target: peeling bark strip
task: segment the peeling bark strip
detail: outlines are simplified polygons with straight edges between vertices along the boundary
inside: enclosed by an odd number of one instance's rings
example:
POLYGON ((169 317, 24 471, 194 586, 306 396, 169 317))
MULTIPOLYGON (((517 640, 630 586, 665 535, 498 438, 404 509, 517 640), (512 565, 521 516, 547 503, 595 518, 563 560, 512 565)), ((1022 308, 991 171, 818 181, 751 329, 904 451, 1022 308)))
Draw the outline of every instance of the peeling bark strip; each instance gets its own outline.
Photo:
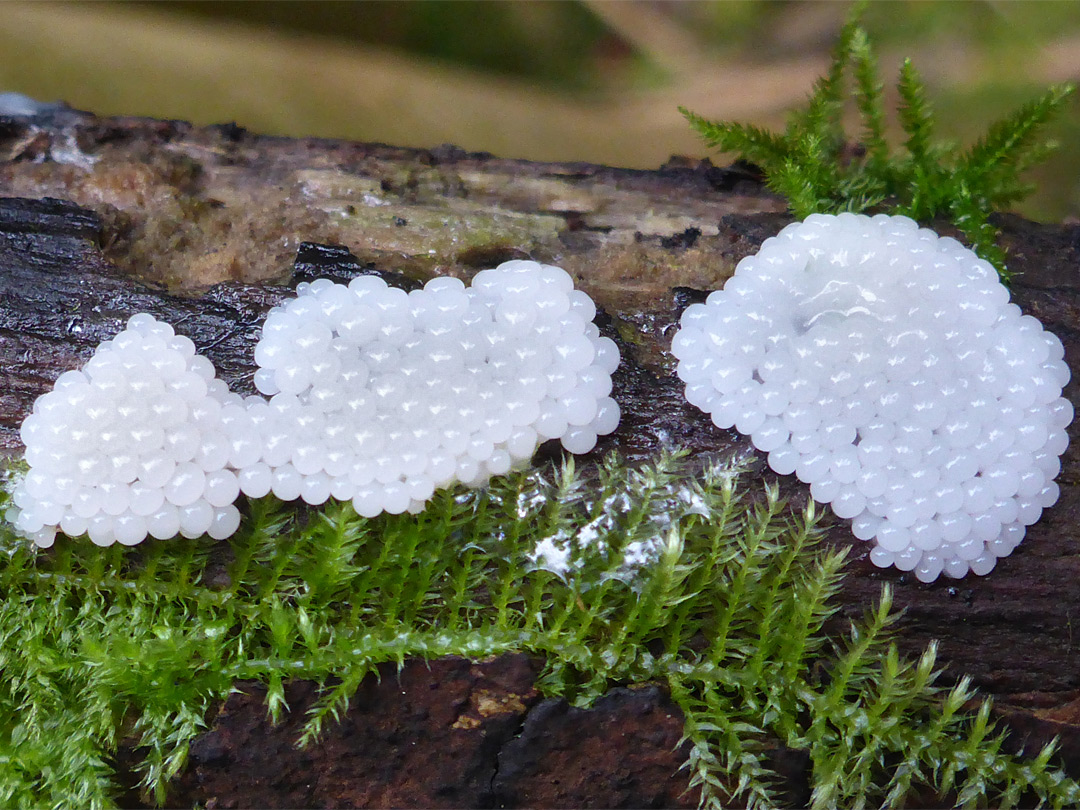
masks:
MULTIPOLYGON (((191 337, 236 392, 251 392, 252 353, 263 315, 289 292, 279 283, 324 275, 344 279, 363 272, 393 273, 400 286, 440 273, 463 277, 511 256, 528 256, 565 267, 606 312, 601 328, 620 339, 625 363, 614 379, 624 418, 618 432, 600 444, 597 454, 616 449, 635 460, 673 444, 703 452, 751 456, 754 476, 772 478, 744 438, 718 429, 685 402, 666 352, 681 310, 702 290, 718 288, 738 261, 789 221, 782 202, 765 192, 750 175, 687 160, 653 172, 504 160, 448 148, 427 151, 333 141, 255 137, 238 128, 93 116, 62 109, 32 118, 0 118, 0 248, 0 452, 20 452, 17 428, 33 401, 63 371, 78 366, 134 312, 147 311, 191 337)), ((857 543, 835 631, 877 597, 882 582, 892 582, 905 616, 899 625, 901 648, 914 654, 935 638, 949 676, 972 675, 979 686, 996 697, 1018 734, 1035 740, 1061 733, 1070 752, 1080 751, 1076 706, 1080 695, 1080 557, 1080 490, 1077 486, 1080 428, 1073 425, 1073 445, 1062 458, 1061 499, 989 577, 924 585, 896 571, 874 569, 857 543)), ((1070 362, 1080 355, 1080 226, 1045 226, 1002 216, 1017 302, 1063 340, 1070 362)), ((806 490, 790 477, 781 484, 796 502, 805 501, 806 490)), ((846 525, 831 528, 830 542, 855 545, 846 525)), ((1064 394, 1080 404, 1075 378, 1064 394)))

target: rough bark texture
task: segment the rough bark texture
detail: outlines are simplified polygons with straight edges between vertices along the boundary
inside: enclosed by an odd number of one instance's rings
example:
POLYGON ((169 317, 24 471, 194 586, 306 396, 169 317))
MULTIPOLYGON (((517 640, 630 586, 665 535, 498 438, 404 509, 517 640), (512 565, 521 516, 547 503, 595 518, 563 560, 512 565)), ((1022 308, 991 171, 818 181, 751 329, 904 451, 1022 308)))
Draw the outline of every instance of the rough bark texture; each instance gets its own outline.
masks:
POLYGON ((391 664, 363 683, 342 722, 304 751, 294 750, 307 710, 318 696, 312 683, 294 682, 285 692, 291 711, 277 727, 266 721, 265 688, 250 683, 226 702, 213 729, 191 745, 190 766, 176 784, 169 803, 186 807, 198 802, 219 807, 420 807, 443 808, 523 807, 694 807, 697 795, 688 793, 688 775, 675 773, 688 751, 679 745, 683 723, 678 709, 655 687, 613 690, 590 710, 574 709, 561 700, 541 700, 533 684, 539 665, 522 655, 507 655, 477 664, 458 658, 408 662, 399 674, 391 664))
MULTIPOLYGON (((236 391, 251 391, 252 351, 262 317, 298 279, 380 272, 407 286, 438 272, 466 277, 505 258, 527 256, 565 266, 606 312, 603 328, 621 341, 624 359, 614 390, 626 414, 621 427, 596 449, 642 459, 675 444, 703 453, 755 456, 747 441, 686 405, 666 352, 681 309, 730 275, 735 263, 790 219, 749 172, 678 160, 652 173, 580 164, 536 164, 465 153, 449 146, 427 151, 345 142, 262 138, 233 127, 196 128, 179 122, 99 118, 63 109, 32 118, 0 119, 0 270, 0 451, 19 452, 17 427, 32 403, 61 371, 79 365, 134 312, 149 310, 192 338, 236 391)), ((586 724, 576 709, 537 699, 528 662, 516 657, 475 666, 455 660, 415 665, 364 685, 343 726, 303 754, 291 747, 311 686, 296 683, 290 696, 295 718, 271 730, 258 699, 235 695, 197 746, 176 796, 217 806, 677 806, 695 799, 682 793, 677 713, 656 690, 617 691, 600 703, 586 724), (291 777, 318 762, 319 784, 302 784, 291 777)), ((1068 768, 1080 777, 1080 676, 1071 621, 1080 615, 1080 512, 1076 449, 1064 455, 1060 501, 989 577, 921 584, 911 576, 872 568, 862 544, 855 549, 840 622, 863 611, 887 580, 895 585, 902 649, 913 654, 936 638, 949 677, 966 674, 995 698, 1021 743, 1062 735, 1068 768)), ((1079 228, 1000 219, 1016 280, 1013 299, 1062 338, 1071 363, 1080 351, 1079 228)), ((856 545, 846 527, 836 522, 829 542, 856 545)), ((789 479, 782 486, 795 501, 806 500, 805 490, 789 479)), ((793 802, 798 803, 801 764, 791 764, 793 802)), ((753 470, 768 478, 762 458, 754 456, 753 470)), ((1065 393, 1077 402, 1076 382, 1065 393)))

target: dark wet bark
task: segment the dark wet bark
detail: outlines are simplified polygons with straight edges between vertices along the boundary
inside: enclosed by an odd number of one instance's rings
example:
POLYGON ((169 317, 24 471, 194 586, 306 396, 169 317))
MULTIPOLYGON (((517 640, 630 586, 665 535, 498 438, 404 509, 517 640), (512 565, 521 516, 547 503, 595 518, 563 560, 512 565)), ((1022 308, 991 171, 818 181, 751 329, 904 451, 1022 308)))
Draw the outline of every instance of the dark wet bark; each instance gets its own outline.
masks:
POLYGON ((276 727, 266 719, 265 688, 250 683, 226 701, 215 727, 192 744, 189 768, 174 786, 170 806, 190 806, 196 802, 226 807, 241 796, 245 806, 273 808, 324 807, 419 807, 442 808, 527 807, 696 807, 696 793, 687 792, 689 776, 675 772, 687 755, 679 710, 656 688, 615 690, 590 710, 575 709, 558 700, 542 700, 533 685, 539 665, 522 655, 506 655, 480 664, 448 657, 430 663, 410 661, 399 674, 393 664, 380 668, 380 679, 368 678, 360 688, 342 722, 329 728, 318 744, 298 753, 293 746, 317 693, 312 684, 296 681, 285 690, 291 713, 276 727))

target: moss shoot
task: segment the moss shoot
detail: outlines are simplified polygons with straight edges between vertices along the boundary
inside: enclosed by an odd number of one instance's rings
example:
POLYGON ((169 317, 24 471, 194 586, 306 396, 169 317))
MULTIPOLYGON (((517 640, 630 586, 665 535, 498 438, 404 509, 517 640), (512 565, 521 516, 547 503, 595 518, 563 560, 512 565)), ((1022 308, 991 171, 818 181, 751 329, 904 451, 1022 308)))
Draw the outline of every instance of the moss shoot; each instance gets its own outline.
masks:
POLYGON ((934 138, 935 121, 921 77, 909 59, 902 64, 897 85, 899 122, 904 134, 903 148, 892 151, 886 137, 884 91, 870 39, 859 23, 865 3, 856 3, 840 35, 828 74, 819 79, 805 109, 794 113, 782 135, 741 123, 710 121, 680 107, 680 111, 710 146, 734 153, 763 169, 769 187, 786 197, 793 213, 801 220, 813 213, 880 211, 904 215, 923 223, 945 216, 964 234, 973 249, 996 267, 1004 283, 1010 281, 1004 252, 997 244, 998 230, 988 221, 992 212, 1002 210, 1029 195, 1033 188, 1020 178, 1024 171, 1045 159, 1057 145, 1039 138, 1044 125, 1060 111, 1076 86, 1059 84, 992 126, 984 136, 966 150, 934 138), (843 117, 849 101, 855 107, 862 131, 852 140, 845 131, 843 117))

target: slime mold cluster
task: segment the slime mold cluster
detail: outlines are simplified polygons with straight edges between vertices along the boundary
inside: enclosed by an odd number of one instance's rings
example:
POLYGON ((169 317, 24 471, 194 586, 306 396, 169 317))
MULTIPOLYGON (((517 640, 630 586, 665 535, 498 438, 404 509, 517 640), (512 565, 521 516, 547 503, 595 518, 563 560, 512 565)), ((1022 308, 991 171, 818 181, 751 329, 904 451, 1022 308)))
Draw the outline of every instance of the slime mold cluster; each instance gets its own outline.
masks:
POLYGON ((619 423, 619 407, 609 395, 619 358, 617 346, 592 323, 596 309, 587 294, 574 289, 571 277, 560 268, 515 260, 476 274, 469 288, 455 278, 437 278, 409 294, 369 275, 355 279, 346 287, 323 279, 299 288, 299 297, 269 314, 256 354, 256 386, 272 400, 262 408, 267 465, 273 469, 273 492, 283 499, 300 496, 310 503, 320 503, 330 496, 351 500, 361 516, 419 510, 435 490, 458 482, 474 486, 529 461, 541 441, 558 438, 569 453, 586 453, 619 423))
POLYGON ((474 486, 529 461, 541 442, 557 438, 569 452, 584 453, 619 425, 620 411, 610 394, 619 349, 594 326, 595 306, 562 269, 518 260, 477 274, 470 288, 454 278, 439 278, 408 294, 374 277, 359 277, 346 286, 323 280, 299 286, 297 298, 269 312, 255 354, 257 388, 271 399, 233 395, 190 340, 147 314, 138 314, 80 370, 63 373, 52 391, 39 397, 21 429, 30 472, 17 483, 7 518, 39 546, 51 546, 58 529, 73 537, 86 533, 98 545, 137 544, 148 536, 228 537, 239 527, 240 515, 233 503, 240 493, 321 504, 329 498, 350 499, 361 516, 421 510, 435 490, 457 482, 474 486))
POLYGON ((30 472, 14 489, 12 519, 17 529, 41 546, 52 545, 58 528, 71 537, 85 533, 97 545, 136 544, 149 534, 157 538, 209 535, 220 540, 234 533, 241 519, 233 502, 239 493, 236 471, 258 458, 257 434, 245 422, 243 401, 217 379, 211 362, 197 354, 193 342, 147 314, 137 314, 116 337, 102 343, 82 369, 62 373, 53 390, 39 397, 20 428, 30 472))
POLYGON ((830 504, 838 517, 851 518, 854 535, 874 543, 870 558, 877 566, 913 570, 921 581, 990 572, 998 558, 1010 554, 1042 512, 1058 499, 1057 476, 1074 408, 1060 394, 1070 375, 1060 340, 1011 302, 993 267, 952 238, 942 237, 904 217, 815 214, 766 240, 757 254, 744 259, 724 288, 686 310, 672 347, 689 402, 710 414, 715 425, 748 435, 778 474, 797 474, 817 501, 830 504))

